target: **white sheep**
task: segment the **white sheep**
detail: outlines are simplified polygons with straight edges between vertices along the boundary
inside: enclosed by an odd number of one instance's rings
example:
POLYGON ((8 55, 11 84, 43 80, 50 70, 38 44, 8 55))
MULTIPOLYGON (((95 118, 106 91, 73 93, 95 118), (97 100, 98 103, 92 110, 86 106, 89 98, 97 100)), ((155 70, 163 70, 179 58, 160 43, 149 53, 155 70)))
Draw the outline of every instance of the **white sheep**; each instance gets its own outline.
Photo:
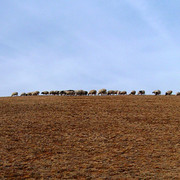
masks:
POLYGON ((11 97, 16 96, 18 96, 18 92, 13 92, 11 95, 11 97))
POLYGON ((165 95, 171 95, 173 91, 171 90, 170 90, 166 92, 165 95))
POLYGON ((105 89, 101 89, 98 91, 98 95, 101 95, 99 94, 103 95, 107 94, 107 90, 105 89))
POLYGON ((138 95, 145 95, 145 90, 140 90, 138 93, 138 95))
POLYGON ((96 95, 97 93, 97 91, 95 90, 90 90, 88 94, 89 95, 96 95))
POLYGON ((155 90, 151 93, 154 93, 156 95, 160 95, 161 93, 161 91, 159 90, 155 90))

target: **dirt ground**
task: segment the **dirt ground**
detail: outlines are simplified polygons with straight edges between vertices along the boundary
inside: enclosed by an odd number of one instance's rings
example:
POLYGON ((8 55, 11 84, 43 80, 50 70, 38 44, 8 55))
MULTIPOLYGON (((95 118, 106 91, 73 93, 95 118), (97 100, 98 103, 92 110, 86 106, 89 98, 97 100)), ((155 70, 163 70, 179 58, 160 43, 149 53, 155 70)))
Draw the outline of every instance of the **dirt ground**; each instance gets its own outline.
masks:
POLYGON ((0 98, 0 179, 118 179, 180 179, 180 97, 174 96, 126 96, 80 97, 39 96, 35 97, 10 97, 0 98))

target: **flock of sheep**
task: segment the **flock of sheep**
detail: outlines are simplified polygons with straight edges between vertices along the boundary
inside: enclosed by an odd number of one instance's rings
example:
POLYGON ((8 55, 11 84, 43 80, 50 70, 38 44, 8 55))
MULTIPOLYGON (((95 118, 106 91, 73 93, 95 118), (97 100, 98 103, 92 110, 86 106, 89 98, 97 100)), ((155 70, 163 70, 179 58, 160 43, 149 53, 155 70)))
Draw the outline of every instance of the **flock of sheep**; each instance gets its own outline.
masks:
MULTIPOLYGON (((99 91, 93 90, 88 91, 80 90, 70 90, 54 91, 45 91, 41 92, 42 95, 58 95, 62 96, 64 95, 69 96, 73 96, 92 95, 123 95, 127 95, 127 91, 112 90, 100 89, 99 91)), ((35 96, 40 95, 40 93, 39 91, 33 91, 35 92, 21 93, 20 96, 35 96)), ((155 95, 160 95, 161 93, 161 91, 160 90, 156 90, 152 92, 155 95)), ((137 94, 138 95, 145 95, 145 91, 144 90, 140 90, 137 94)), ((171 95, 173 91, 170 90, 165 93, 165 95, 171 95)), ((129 95, 136 95, 136 91, 134 90, 132 91, 131 91, 129 95)), ((13 92, 11 96, 18 96, 18 92, 13 92)), ((179 92, 175 95, 180 95, 180 92, 179 92)))

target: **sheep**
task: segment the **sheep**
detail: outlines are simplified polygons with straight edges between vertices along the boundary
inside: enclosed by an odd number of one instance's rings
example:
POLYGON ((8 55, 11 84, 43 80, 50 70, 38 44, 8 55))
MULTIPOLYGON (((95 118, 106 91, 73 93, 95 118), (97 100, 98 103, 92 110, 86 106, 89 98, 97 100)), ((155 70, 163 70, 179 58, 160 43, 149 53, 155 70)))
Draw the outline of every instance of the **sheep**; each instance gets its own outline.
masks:
POLYGON ((145 95, 145 90, 140 90, 138 93, 138 95, 145 95))
POLYGON ((173 91, 171 90, 170 90, 166 92, 165 95, 171 95, 173 91))
POLYGON ((115 93, 115 91, 113 90, 108 90, 107 95, 114 95, 115 93))
POLYGON ((88 95, 88 91, 86 91, 82 90, 82 95, 88 95))
POLYGON ((28 95, 24 92, 23 94, 22 92, 20 96, 26 96, 28 95))
POLYGON ((180 92, 178 92, 177 91, 176 96, 180 96, 180 92))
POLYGON ((103 95, 107 94, 107 90, 105 89, 101 89, 98 91, 98 95, 101 95, 99 94, 103 95))
POLYGON ((114 94, 117 95, 118 95, 119 90, 118 92, 118 90, 114 90, 114 94))
POLYGON ((37 95, 35 91, 33 93, 32 91, 32 96, 36 96, 37 95))
POLYGON ((131 91, 132 92, 128 95, 135 95, 136 93, 136 91, 135 90, 131 91))
POLYGON ((50 91, 49 94, 52 95, 59 95, 59 91, 55 90, 57 91, 50 91))
POLYGON ((13 92, 11 95, 11 97, 16 96, 18 96, 18 92, 13 92))
POLYGON ((161 91, 159 90, 154 90, 152 93, 155 95, 160 95, 161 93, 161 91))
POLYGON ((128 93, 125 91, 119 91, 119 93, 117 94, 122 95, 126 95, 128 93))
POLYGON ((32 92, 29 92, 25 95, 29 96, 32 96, 32 92))
POLYGON ((82 95, 83 90, 75 90, 75 95, 77 96, 78 95, 82 95))
POLYGON ((36 96, 39 95, 40 92, 38 91, 34 91, 32 95, 36 96))
POLYGON ((63 91, 59 91, 59 95, 62 95, 60 96, 65 95, 66 95, 66 91, 62 90, 63 91))
POLYGON ((59 95, 59 92, 61 91, 56 90, 55 93, 55 95, 59 95))
POLYGON ((88 95, 88 91, 83 91, 83 95, 86 95, 84 96, 88 95))
POLYGON ((97 93, 97 91, 95 90, 90 90, 88 94, 89 95, 96 95, 97 93))
POLYGON ((33 94, 31 95, 35 96, 39 95, 40 92, 39 91, 35 91, 31 93, 33 94))
POLYGON ((121 93, 121 91, 118 91, 117 95, 120 95, 121 93))
POLYGON ((73 95, 71 96, 75 95, 75 91, 73 90, 68 90, 64 91, 65 95, 73 95))
POLYGON ((87 91, 81 90, 76 90, 75 93, 76 97, 78 95, 82 96, 80 95, 87 95, 89 93, 87 91))
POLYGON ((50 93, 48 91, 44 91, 40 93, 43 95, 48 95, 50 93))
POLYGON ((50 91, 49 94, 51 95, 55 95, 55 91, 50 91))

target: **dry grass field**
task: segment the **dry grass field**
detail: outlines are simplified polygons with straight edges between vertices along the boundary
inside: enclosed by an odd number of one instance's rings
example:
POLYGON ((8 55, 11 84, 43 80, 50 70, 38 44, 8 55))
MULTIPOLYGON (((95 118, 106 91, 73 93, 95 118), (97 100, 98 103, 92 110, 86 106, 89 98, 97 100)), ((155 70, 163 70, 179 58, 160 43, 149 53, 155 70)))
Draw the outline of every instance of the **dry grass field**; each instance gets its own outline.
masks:
POLYGON ((8 97, 0 98, 0 179, 180 179, 180 97, 172 96, 124 96, 82 97, 38 96, 36 97, 8 97))

